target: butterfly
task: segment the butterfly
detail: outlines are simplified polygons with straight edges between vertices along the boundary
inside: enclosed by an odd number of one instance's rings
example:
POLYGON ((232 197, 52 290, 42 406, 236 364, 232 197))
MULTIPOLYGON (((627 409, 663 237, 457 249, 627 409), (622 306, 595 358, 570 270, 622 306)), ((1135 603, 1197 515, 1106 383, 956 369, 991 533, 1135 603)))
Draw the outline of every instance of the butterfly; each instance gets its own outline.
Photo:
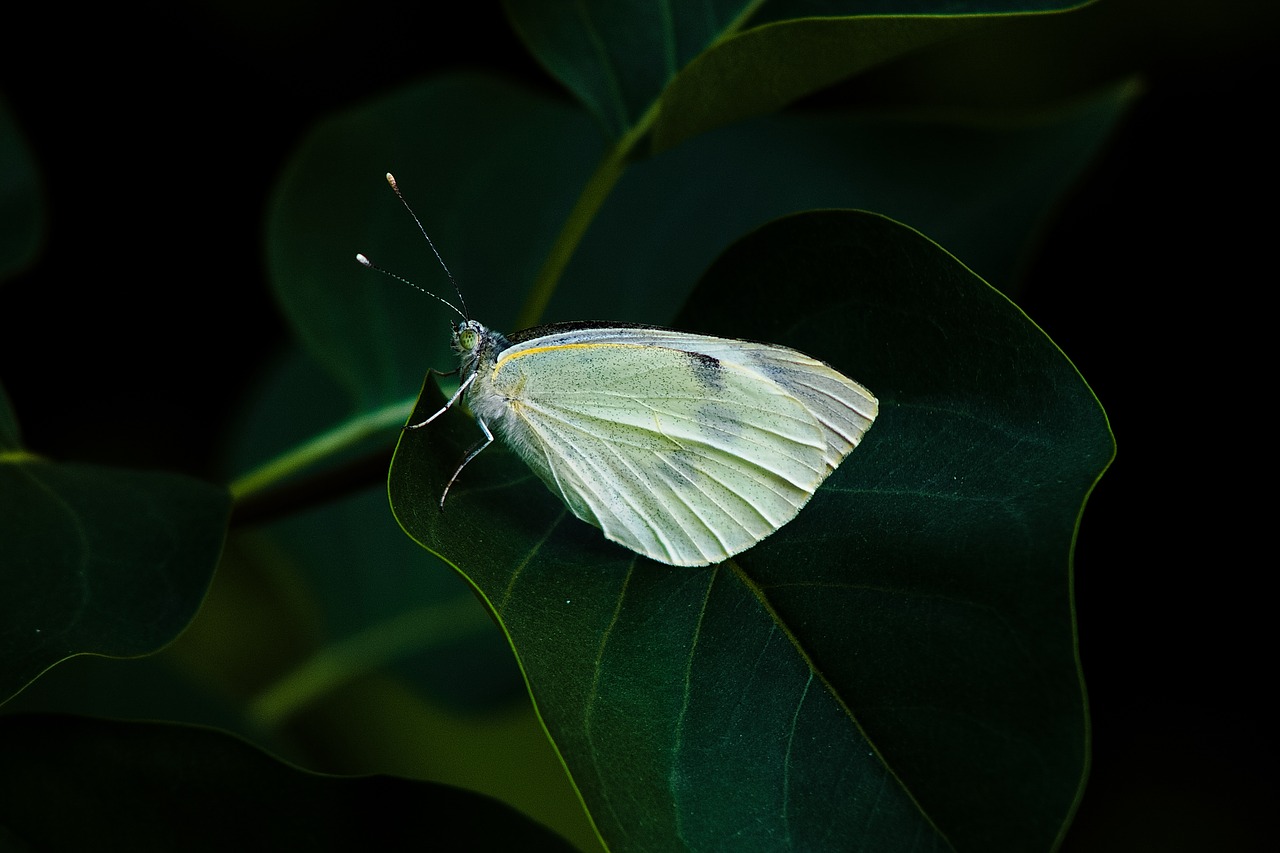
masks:
MULTIPOLYGON (((422 428, 462 401, 472 413, 484 438, 463 460, 440 496, 440 506, 465 466, 497 439, 515 452, 576 517, 599 528, 607 538, 653 560, 674 566, 702 566, 724 561, 748 549, 794 519, 822 483, 858 445, 878 414, 878 400, 864 387, 823 362, 785 346, 622 323, 579 322, 544 325, 504 337, 441 298, 464 319, 453 325, 452 345, 459 358, 459 388, 439 411, 406 429, 422 428)), ((387 179, 403 202, 392 175, 387 179)))

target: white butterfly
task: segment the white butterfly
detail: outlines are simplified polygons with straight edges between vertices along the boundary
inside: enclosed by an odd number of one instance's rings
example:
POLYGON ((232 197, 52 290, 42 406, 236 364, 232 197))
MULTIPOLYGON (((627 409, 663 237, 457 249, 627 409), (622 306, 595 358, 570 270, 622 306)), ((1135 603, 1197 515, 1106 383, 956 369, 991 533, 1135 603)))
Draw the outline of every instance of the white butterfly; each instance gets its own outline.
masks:
POLYGON ((600 528, 609 539, 657 561, 676 566, 699 566, 723 561, 755 545, 795 517, 824 481, 858 444, 878 413, 878 401, 868 390, 826 364, 787 347, 620 323, 569 323, 538 327, 506 337, 464 316, 454 328, 453 345, 460 358, 460 388, 440 411, 408 429, 423 427, 463 399, 486 438, 465 457, 441 497, 441 502, 465 465, 497 437, 514 450, 577 517, 600 528))

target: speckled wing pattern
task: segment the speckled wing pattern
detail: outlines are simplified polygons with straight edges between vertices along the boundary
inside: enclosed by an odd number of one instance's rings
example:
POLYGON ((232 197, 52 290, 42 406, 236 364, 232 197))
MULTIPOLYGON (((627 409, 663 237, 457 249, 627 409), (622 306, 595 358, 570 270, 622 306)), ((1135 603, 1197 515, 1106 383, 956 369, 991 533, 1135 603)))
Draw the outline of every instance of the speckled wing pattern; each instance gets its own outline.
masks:
POLYGON ((641 327, 593 328, 532 337, 503 350, 489 368, 482 370, 468 396, 489 398, 490 424, 578 517, 600 528, 608 538, 653 559, 679 567, 718 563, 756 544, 795 517, 823 481, 856 445, 877 415, 877 400, 864 388, 823 363, 786 347, 641 327), (506 405, 495 407, 493 394, 506 405))

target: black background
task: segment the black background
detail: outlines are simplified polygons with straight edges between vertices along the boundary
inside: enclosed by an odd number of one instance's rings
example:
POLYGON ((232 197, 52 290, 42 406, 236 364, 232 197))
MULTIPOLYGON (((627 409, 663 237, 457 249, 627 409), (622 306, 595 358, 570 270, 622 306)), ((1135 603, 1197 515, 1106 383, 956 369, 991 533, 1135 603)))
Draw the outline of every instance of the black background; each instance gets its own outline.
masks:
MULTIPOLYGON (((1270 706, 1273 557, 1263 545, 1270 407, 1274 369, 1267 344, 1275 273, 1270 258, 1275 229, 1274 14, 1243 2, 1215 5, 1214 26, 1197 27, 1186 6, 1115 0, 1078 32, 1080 61, 1100 80, 1141 72, 1147 90, 1099 161, 1054 218, 1016 300, 1071 357, 1109 411, 1120 454, 1090 500, 1080 531, 1076 563, 1080 637, 1096 737, 1092 776, 1065 850, 1262 850, 1276 793, 1270 706)), ((495 3, 449 9, 383 0, 333 3, 228 6, 161 4, 68 11, 48 5, 7 12, 0 88, 35 154, 49 198, 48 239, 34 267, 0 286, 0 372, 33 450, 52 457, 211 473, 217 442, 264 356, 281 346, 286 332, 264 282, 262 221, 268 192, 293 148, 318 118, 440 69, 491 68, 557 90, 520 45, 495 3)))

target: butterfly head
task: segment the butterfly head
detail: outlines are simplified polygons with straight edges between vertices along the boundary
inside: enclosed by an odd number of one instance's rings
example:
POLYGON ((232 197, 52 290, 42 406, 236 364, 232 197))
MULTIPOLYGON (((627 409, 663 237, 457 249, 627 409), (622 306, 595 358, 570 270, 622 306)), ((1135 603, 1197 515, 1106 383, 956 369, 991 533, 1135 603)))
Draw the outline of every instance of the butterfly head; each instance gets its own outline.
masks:
POLYGON ((452 346, 459 359, 464 377, 484 364, 491 364, 502 350, 510 345, 505 337, 491 330, 478 321, 468 319, 456 323, 453 328, 452 346))

